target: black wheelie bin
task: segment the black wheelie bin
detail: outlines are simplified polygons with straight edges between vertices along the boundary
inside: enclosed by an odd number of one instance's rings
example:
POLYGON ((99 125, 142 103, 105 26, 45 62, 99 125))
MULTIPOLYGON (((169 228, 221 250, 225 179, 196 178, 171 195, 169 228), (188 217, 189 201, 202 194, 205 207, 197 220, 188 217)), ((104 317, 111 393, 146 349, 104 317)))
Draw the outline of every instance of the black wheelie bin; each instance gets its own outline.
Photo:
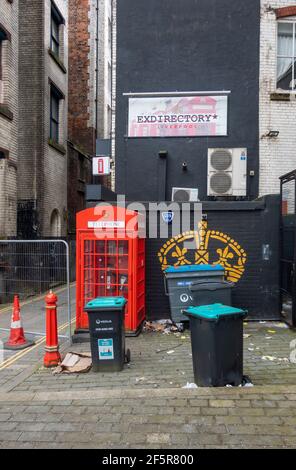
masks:
POLYGON ((243 377, 243 319, 247 315, 247 311, 220 304, 213 304, 196 307, 190 307, 184 312, 189 318, 190 322, 192 353, 194 376, 195 382, 198 386, 205 387, 222 387, 228 385, 238 386, 242 383, 243 377))
POLYGON ((235 285, 234 283, 222 280, 223 281, 219 281, 215 280, 200 281, 194 282, 190 285, 189 289, 191 293, 192 301, 192 305, 195 306, 208 305, 212 304, 219 303, 226 305, 232 305, 232 290, 235 285))
POLYGON ((85 310, 88 314, 92 360, 92 370, 96 372, 110 372, 121 371, 124 366, 124 362, 130 362, 130 350, 125 351, 125 330, 124 323, 126 299, 123 297, 100 297, 91 301, 85 306, 85 310))
POLYGON ((171 316, 172 322, 179 322, 188 320, 183 314, 183 310, 190 306, 196 305, 194 302, 192 293, 190 289, 191 285, 198 281, 208 282, 209 281, 224 281, 225 270, 223 266, 219 265, 208 265, 187 265, 175 267, 168 267, 165 271, 165 292, 169 297, 171 316))

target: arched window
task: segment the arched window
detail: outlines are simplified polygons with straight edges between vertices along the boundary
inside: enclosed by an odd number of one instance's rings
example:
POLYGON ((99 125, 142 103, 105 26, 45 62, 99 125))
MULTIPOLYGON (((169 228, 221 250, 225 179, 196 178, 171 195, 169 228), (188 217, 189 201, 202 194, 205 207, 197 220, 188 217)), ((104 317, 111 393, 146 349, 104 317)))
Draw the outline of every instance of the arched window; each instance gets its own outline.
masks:
POLYGON ((51 237, 60 237, 61 235, 61 218, 58 210, 56 209, 52 211, 50 222, 51 237))

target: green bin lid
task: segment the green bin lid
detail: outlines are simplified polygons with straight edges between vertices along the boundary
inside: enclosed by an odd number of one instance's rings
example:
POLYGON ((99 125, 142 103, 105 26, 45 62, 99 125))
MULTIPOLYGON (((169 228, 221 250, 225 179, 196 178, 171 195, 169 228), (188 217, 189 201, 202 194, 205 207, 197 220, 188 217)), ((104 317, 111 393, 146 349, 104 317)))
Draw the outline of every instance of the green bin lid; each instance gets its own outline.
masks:
POLYGON ((86 310, 93 310, 105 308, 123 308, 127 301, 124 297, 99 297, 92 300, 86 304, 85 309, 86 310))
POLYGON ((189 307, 188 309, 184 310, 184 314, 194 317, 199 318, 210 320, 217 320, 222 317, 233 315, 240 316, 245 316, 248 311, 224 305, 222 304, 210 304, 212 305, 207 305, 195 307, 189 307))
POLYGON ((224 272, 224 267, 220 265, 212 265, 206 264, 204 265, 188 265, 173 267, 175 266, 169 266, 165 271, 165 273, 187 273, 189 274, 193 272, 219 271, 224 272))

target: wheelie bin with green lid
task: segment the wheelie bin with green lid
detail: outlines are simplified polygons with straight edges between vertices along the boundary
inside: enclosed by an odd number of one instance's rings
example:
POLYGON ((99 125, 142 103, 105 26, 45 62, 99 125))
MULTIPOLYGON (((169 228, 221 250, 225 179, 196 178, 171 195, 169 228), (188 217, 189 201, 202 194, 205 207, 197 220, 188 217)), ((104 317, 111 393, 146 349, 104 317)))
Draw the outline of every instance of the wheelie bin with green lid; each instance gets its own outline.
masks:
POLYGON ((123 297, 100 297, 91 301, 85 306, 85 310, 88 314, 89 320, 90 339, 92 359, 92 370, 96 372, 110 372, 121 371, 124 366, 124 362, 130 362, 130 350, 125 351, 125 330, 124 323, 126 299, 123 297))
POLYGON ((247 311, 221 304, 214 304, 195 307, 190 307, 184 311, 184 314, 189 317, 190 322, 192 353, 194 376, 195 381, 198 386, 209 387, 222 387, 228 385, 238 386, 242 383, 243 377, 243 319, 247 315, 247 311))
MULTIPOLYGON (((213 265, 208 264, 204 265, 188 265, 173 267, 172 265, 165 270, 165 292, 169 297, 171 316, 172 322, 180 322, 188 319, 183 314, 183 310, 194 305, 200 305, 200 303, 194 303, 194 298, 196 294, 194 296, 190 289, 192 285, 198 281, 203 281, 204 283, 214 281, 218 282, 220 281, 224 281, 225 271, 224 267, 220 265, 213 265)), ((218 298, 215 303, 219 302, 218 298)))

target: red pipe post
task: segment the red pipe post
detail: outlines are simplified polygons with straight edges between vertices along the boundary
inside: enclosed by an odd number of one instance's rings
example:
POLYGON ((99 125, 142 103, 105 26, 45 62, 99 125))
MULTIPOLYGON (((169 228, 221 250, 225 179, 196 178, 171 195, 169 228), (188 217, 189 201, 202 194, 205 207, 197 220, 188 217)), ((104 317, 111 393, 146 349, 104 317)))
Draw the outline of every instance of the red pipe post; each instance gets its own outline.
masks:
POLYGON ((56 367, 61 361, 61 357, 59 351, 58 337, 57 324, 57 304, 58 298, 51 290, 45 298, 46 308, 46 342, 44 360, 44 366, 48 368, 52 367, 56 367))

